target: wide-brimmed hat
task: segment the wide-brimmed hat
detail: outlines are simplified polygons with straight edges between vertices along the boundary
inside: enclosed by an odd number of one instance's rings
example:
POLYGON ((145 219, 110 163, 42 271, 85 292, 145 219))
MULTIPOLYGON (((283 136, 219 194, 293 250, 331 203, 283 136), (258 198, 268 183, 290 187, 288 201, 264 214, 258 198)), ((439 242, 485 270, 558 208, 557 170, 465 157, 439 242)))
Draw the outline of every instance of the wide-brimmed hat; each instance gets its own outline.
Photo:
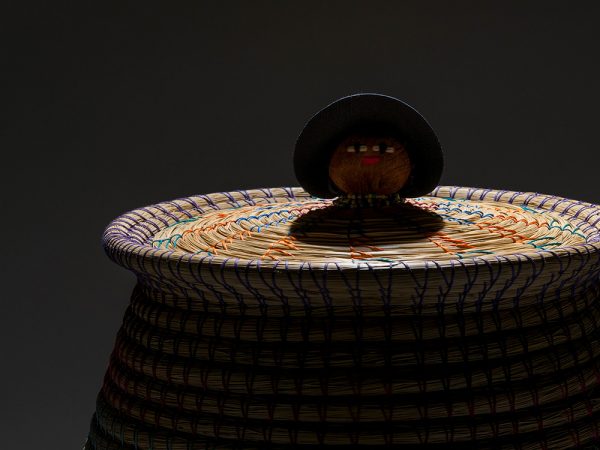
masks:
POLYGON ((333 152, 340 141, 350 134, 357 133, 384 133, 393 135, 403 143, 414 166, 407 184, 396 194, 406 197, 415 197, 427 194, 436 187, 443 169, 443 153, 439 142, 432 128, 420 113, 404 102, 391 96, 371 93, 362 93, 341 98, 321 110, 308 121, 297 140, 294 155, 295 174, 301 186, 312 195, 323 198, 335 197, 340 194, 329 179, 329 163, 333 152))

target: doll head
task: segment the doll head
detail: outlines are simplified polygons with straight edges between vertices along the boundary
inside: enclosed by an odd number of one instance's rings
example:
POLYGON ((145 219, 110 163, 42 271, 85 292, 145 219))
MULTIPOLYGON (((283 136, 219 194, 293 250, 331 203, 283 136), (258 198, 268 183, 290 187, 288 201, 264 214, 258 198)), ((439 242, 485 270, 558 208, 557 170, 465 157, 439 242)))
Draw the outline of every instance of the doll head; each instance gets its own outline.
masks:
POLYGON ((435 133, 423 117, 409 105, 395 98, 378 94, 357 94, 339 99, 319 112, 308 121, 297 140, 294 156, 294 168, 300 185, 313 196, 324 198, 344 196, 392 196, 401 198, 422 196, 432 191, 437 186, 443 167, 443 154, 435 133))

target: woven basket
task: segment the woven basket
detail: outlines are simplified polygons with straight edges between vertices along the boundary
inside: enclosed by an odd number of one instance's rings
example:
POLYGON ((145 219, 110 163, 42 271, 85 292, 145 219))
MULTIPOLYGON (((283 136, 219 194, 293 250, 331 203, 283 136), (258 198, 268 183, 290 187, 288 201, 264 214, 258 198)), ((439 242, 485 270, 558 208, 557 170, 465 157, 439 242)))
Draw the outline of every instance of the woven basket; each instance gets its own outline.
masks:
POLYGON ((197 449, 372 448, 442 448, 555 449, 592 448, 600 439, 600 206, 552 196, 474 188, 439 187, 428 197, 412 199, 403 204, 377 208, 359 208, 311 197, 299 188, 264 189, 195 196, 138 209, 115 219, 104 233, 105 248, 112 260, 135 273, 138 280, 115 344, 86 443, 85 450, 126 449, 183 450, 197 449))

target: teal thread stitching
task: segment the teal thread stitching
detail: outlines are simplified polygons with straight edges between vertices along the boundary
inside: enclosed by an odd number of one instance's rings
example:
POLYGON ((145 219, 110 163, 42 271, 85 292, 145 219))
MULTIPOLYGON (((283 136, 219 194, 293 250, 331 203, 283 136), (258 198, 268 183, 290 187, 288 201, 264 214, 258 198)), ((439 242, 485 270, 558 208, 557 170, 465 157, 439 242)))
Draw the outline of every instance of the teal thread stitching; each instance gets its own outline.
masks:
POLYGON ((161 248, 162 244, 166 242, 165 247, 163 248, 168 249, 170 244, 172 243, 173 248, 176 248, 176 243, 182 236, 182 234, 175 234, 167 238, 163 239, 153 240, 152 243, 153 245, 158 244, 156 248, 161 248), (176 239, 174 243, 171 242, 174 240, 172 239, 176 239))
POLYGON ((284 209, 286 210, 281 210, 268 213, 261 214, 257 216, 253 215, 236 219, 236 224, 238 224, 243 221, 258 220, 262 218, 268 218, 274 215, 280 215, 283 213, 290 213, 290 209, 284 209))
POLYGON ((191 218, 178 221, 164 228, 167 229, 173 227, 180 224, 192 222, 196 221, 201 217, 193 217, 195 218, 191 218))
POLYGON ((525 211, 537 214, 538 214, 542 213, 538 210, 533 209, 528 207, 524 205, 520 205, 520 208, 524 210, 525 211))
POLYGON ((553 239, 553 237, 543 237, 539 238, 536 238, 525 243, 531 245, 535 248, 538 249, 546 249, 546 247, 559 246, 562 244, 558 242, 551 242, 543 244, 537 245, 539 244, 535 244, 535 242, 540 241, 551 239, 553 239))
POLYGON ((558 229, 562 231, 568 232, 573 235, 576 235, 585 239, 587 237, 581 233, 576 233, 581 229, 578 227, 573 228, 573 226, 571 223, 567 223, 561 227, 557 225, 553 225, 558 222, 557 221, 556 219, 553 219, 548 226, 548 229, 554 229, 554 228, 558 229), (568 229, 570 226, 571 230, 568 229))
POLYGON ((262 229, 274 225, 282 223, 284 223, 297 217, 294 215, 290 215, 290 216, 286 218, 282 218, 278 220, 272 221, 262 225, 255 225, 249 229, 251 231, 261 232, 262 229))
POLYGON ((474 222, 470 220, 466 219, 456 218, 447 214, 437 214, 441 217, 448 221, 455 222, 456 222, 462 225, 474 225, 474 222))
POLYGON ((467 215, 477 215, 481 218, 491 218, 495 217, 495 215, 491 213, 484 214, 483 211, 477 210, 472 211, 464 210, 458 207, 437 207, 436 210, 441 211, 452 212, 456 212, 461 213, 467 215))

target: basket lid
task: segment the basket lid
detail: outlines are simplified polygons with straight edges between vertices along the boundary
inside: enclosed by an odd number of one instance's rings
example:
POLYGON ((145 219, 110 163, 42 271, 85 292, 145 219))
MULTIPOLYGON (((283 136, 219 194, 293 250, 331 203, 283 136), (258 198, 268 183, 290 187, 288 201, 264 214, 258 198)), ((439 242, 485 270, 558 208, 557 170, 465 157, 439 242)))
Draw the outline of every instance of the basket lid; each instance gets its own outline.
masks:
POLYGON ((396 204, 365 208, 297 194, 292 198, 262 198, 254 193, 246 201, 222 205, 168 225, 153 235, 148 245, 180 254, 237 259, 245 261, 280 262, 317 265, 331 263, 346 267, 354 267, 361 262, 388 266, 423 261, 441 262, 479 257, 497 257, 551 250, 555 251, 585 244, 596 237, 596 230, 581 218, 542 208, 525 199, 522 204, 503 201, 514 196, 506 192, 482 198, 456 198, 448 195, 448 189, 441 189, 434 195, 405 200, 396 204))

